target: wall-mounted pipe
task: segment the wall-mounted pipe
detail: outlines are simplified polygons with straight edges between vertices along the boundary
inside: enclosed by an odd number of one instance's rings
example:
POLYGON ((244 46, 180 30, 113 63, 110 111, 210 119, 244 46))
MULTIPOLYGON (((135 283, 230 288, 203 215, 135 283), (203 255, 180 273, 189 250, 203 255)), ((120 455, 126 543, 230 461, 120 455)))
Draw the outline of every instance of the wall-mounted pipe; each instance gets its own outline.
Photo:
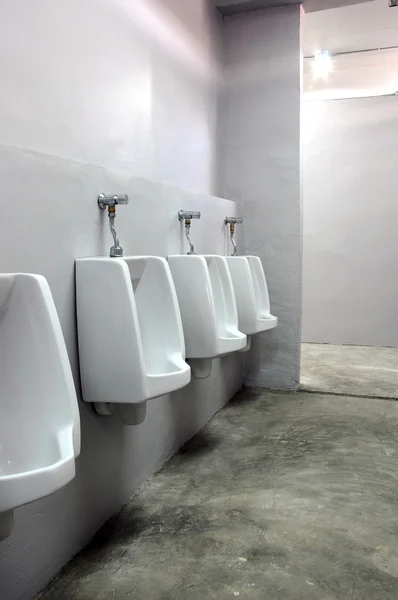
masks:
POLYGON ((229 224, 230 232, 230 238, 233 249, 232 256, 236 256, 237 252, 237 248, 236 243, 234 236, 235 230, 235 224, 240 224, 243 222, 243 218, 237 217, 225 217, 224 223, 227 225, 229 224))
POLYGON ((189 248, 188 255, 194 255, 195 253, 194 246, 190 238, 191 219, 200 219, 202 214, 198 211, 188 211, 180 210, 178 214, 179 221, 185 221, 185 233, 187 240, 189 244, 189 248))
POLYGON ((120 245, 119 239, 117 235, 114 223, 116 215, 116 205, 128 204, 129 198, 127 194, 115 195, 109 195, 101 193, 98 197, 98 205, 101 210, 108 209, 109 226, 113 238, 114 244, 110 249, 110 257, 123 257, 123 249, 120 245))

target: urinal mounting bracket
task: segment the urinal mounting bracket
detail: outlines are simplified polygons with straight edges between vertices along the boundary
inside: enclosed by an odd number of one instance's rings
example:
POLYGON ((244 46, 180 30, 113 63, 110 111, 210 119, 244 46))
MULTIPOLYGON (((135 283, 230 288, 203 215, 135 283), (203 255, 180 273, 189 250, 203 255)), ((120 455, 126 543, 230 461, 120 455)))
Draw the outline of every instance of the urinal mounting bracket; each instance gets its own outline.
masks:
POLYGON ((115 244, 110 249, 110 257, 123 257, 123 248, 120 246, 119 239, 116 232, 114 222, 116 215, 116 206, 119 205, 128 204, 129 198, 127 194, 122 194, 118 195, 101 193, 98 197, 98 205, 101 210, 108 209, 109 226, 115 244))
POLYGON ((239 217, 225 217, 224 223, 227 225, 229 224, 230 232, 230 238, 233 248, 232 256, 236 256, 237 252, 237 250, 236 243, 234 238, 235 228, 235 224, 240 224, 243 222, 243 218, 239 217))
POLYGON ((202 214, 198 211, 188 211, 180 210, 178 214, 179 221, 185 221, 185 234, 189 244, 190 249, 189 250, 188 255, 194 255, 195 253, 194 246, 191 241, 190 237, 191 219, 200 219, 202 214))

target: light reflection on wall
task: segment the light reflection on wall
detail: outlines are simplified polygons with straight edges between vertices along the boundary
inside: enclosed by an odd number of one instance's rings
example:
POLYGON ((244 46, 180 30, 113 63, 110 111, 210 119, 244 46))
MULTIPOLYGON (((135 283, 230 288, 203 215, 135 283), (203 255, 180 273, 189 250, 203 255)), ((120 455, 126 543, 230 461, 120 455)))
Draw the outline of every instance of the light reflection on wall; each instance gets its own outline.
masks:
POLYGON ((145 33, 154 38, 161 44, 165 51, 171 54, 176 59, 198 75, 205 76, 217 80, 221 74, 221 67, 208 50, 208 46, 200 43, 192 44, 192 38, 185 30, 181 23, 173 17, 173 12, 167 9, 167 0, 157 3, 153 0, 115 0, 124 9, 127 14, 145 33))

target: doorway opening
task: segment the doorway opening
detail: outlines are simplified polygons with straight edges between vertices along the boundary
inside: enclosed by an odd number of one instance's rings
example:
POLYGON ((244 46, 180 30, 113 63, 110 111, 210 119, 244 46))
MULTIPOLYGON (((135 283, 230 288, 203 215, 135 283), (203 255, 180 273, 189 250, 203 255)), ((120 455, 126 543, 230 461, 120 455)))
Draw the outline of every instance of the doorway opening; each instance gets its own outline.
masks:
POLYGON ((398 394, 398 107, 398 8, 390 8, 386 0, 375 1, 306 14, 304 26, 304 88, 302 112, 303 238, 303 300, 301 389, 331 393, 397 398, 398 394))

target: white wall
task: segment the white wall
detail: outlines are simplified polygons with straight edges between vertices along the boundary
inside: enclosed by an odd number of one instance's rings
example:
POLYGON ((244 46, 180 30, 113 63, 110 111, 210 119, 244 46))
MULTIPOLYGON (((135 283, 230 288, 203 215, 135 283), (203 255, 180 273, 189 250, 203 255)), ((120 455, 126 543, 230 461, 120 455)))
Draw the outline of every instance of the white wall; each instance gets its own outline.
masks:
POLYGON ((303 341, 320 343, 398 346, 398 204, 397 200, 398 180, 397 160, 398 150, 398 99, 394 97, 367 98, 305 103, 303 107, 302 135, 303 141, 303 206, 304 228, 303 277, 303 341))
POLYGON ((2 75, 1 115, 1 142, 6 145, 20 147, 164 181, 190 189, 209 192, 213 191, 215 128, 217 85, 220 72, 220 50, 218 44, 221 18, 215 10, 210 12, 207 0, 193 0, 190 11, 183 0, 89 0, 82 3, 77 0, 56 2, 43 0, 33 3, 26 0, 0 1, 0 68, 2 75))
MULTIPOLYGON (((225 252, 224 216, 235 213, 235 203, 213 197, 215 170, 215 125, 220 67, 220 50, 215 40, 220 38, 221 16, 209 9, 206 0, 190 0, 188 12, 186 0, 131 1, 99 0, 36 0, 0 1, 0 69, 2 73, 0 103, 0 200, 3 225, 0 240, 0 272, 27 271, 42 273, 50 282, 79 391, 74 300, 74 261, 77 257, 107 254, 111 243, 105 216, 97 209, 96 200, 100 191, 130 194, 130 205, 118 209, 117 226, 126 254, 157 254, 162 256, 182 250, 182 231, 176 215, 180 208, 202 209, 203 220, 193 224, 192 235, 198 252, 225 252)), ((139 427, 127 428, 116 418, 99 418, 88 405, 81 403, 82 433, 82 453, 78 460, 76 480, 53 496, 16 510, 14 530, 10 538, 0 544, 0 595, 3 600, 29 600, 153 472, 154 470, 231 398, 241 385, 241 355, 236 354, 216 362, 209 380, 194 381, 186 388, 170 396, 149 402, 147 420, 139 427)))
POLYGON ((277 8, 234 15, 225 18, 225 69, 226 85, 223 96, 221 113, 223 117, 220 138, 220 171, 219 194, 241 202, 244 221, 244 253, 261 256, 269 287, 272 311, 280 320, 278 328, 255 337, 246 365, 246 384, 254 386, 289 389, 297 388, 299 380, 301 297, 300 151, 300 6, 277 8))

